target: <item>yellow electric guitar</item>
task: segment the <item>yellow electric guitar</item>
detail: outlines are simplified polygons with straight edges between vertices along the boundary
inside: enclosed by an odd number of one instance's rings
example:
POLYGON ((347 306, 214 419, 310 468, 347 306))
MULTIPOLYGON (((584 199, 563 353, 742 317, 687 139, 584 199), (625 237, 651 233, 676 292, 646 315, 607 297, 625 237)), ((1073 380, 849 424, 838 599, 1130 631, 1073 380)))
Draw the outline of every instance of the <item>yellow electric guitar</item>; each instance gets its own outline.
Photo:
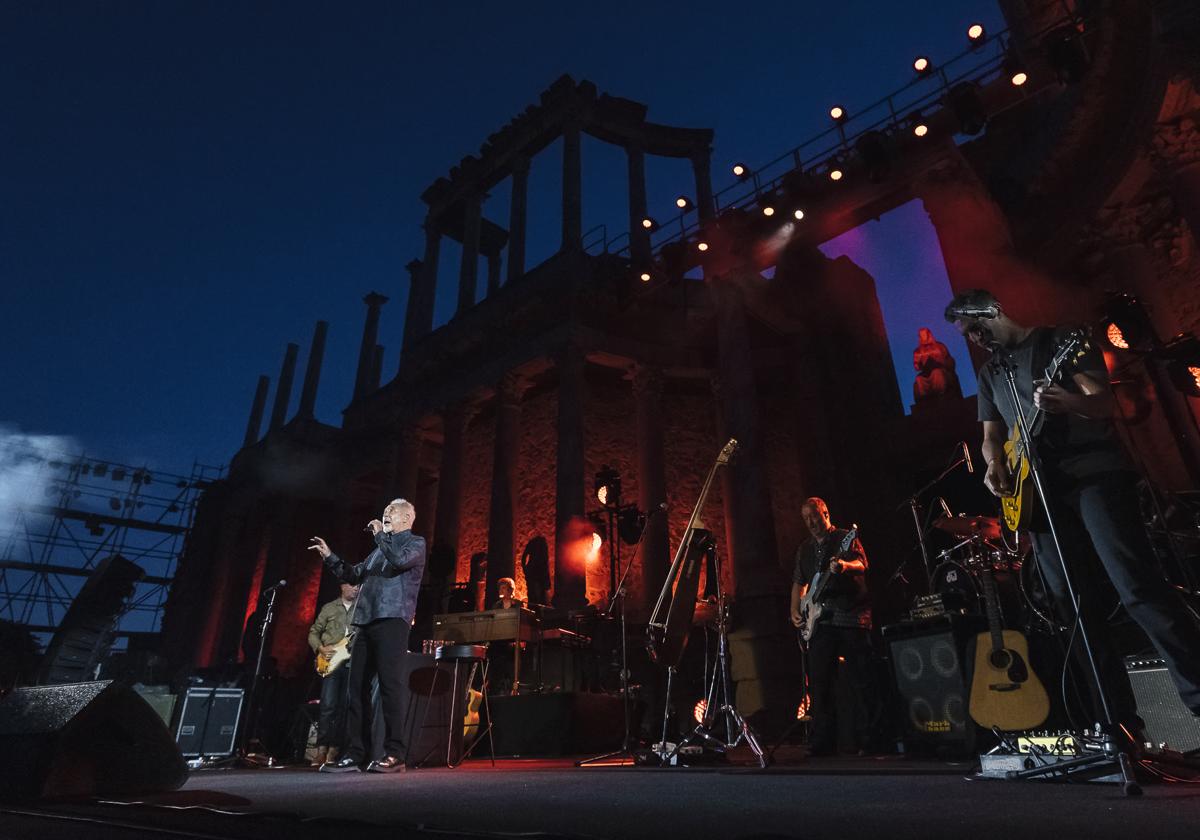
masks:
MULTIPOLYGON (((1029 528, 1036 506, 1036 493, 1030 472, 1027 442, 1022 438, 1020 422, 1013 425, 1004 449, 1013 484, 1013 494, 1000 497, 1003 518, 1007 528, 1013 532, 1029 528)), ((1089 348, 1086 335, 1082 330, 1072 330, 1061 339, 1043 376, 1045 383, 1053 383, 1069 368, 1073 367, 1089 348)), ((1034 438, 1039 434, 1045 415, 1040 408, 1032 407, 1025 417, 1025 426, 1034 438)))
POLYGON ((344 664, 350 660, 351 655, 350 651, 354 636, 354 633, 348 633, 344 638, 332 644, 333 651, 328 657, 324 653, 318 652, 315 663, 316 671, 322 678, 327 677, 344 664))
POLYGON ((980 573, 989 629, 977 636, 974 674, 970 696, 969 713, 979 726, 1007 731, 1029 730, 1043 723, 1049 714, 1049 698, 1043 685, 1030 666, 1027 640, 1020 632, 1003 628, 992 568, 986 567, 980 573))

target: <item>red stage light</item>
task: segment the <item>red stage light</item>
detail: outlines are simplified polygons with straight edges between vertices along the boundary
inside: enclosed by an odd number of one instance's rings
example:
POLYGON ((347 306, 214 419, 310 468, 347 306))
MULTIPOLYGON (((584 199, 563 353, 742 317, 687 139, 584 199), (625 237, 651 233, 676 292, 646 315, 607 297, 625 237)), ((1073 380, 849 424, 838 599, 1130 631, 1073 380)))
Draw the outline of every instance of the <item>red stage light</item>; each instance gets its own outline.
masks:
POLYGON ((693 711, 693 717, 697 724, 703 723, 707 709, 707 701, 705 698, 701 698, 695 705, 693 711))
POLYGON ((1107 325, 1105 333, 1107 340, 1114 348, 1124 350, 1130 349, 1130 345, 1125 338, 1121 329, 1115 322, 1111 322, 1107 325))

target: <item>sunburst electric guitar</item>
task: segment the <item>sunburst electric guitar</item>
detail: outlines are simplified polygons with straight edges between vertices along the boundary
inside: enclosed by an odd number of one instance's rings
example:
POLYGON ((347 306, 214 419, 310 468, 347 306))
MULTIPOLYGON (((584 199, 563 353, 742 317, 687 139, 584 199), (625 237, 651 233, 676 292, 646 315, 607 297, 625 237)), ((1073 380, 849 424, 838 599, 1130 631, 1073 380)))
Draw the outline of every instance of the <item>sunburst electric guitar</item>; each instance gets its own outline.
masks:
POLYGON ((350 649, 355 635, 351 631, 342 639, 332 644, 333 652, 328 656, 318 651, 315 665, 317 673, 322 677, 327 677, 351 659, 350 649))
MULTIPOLYGON (((1007 527, 1012 531, 1027 529, 1030 525, 1036 504, 1036 492, 1031 478, 1028 445, 1021 434, 1021 423, 1017 422, 1011 429, 1009 440, 1005 443, 1004 450, 1014 489, 1012 494, 1000 497, 1003 518, 1007 527)), ((1061 339, 1043 376, 1045 383, 1054 383, 1068 369, 1073 367, 1089 348, 1086 336, 1083 330, 1073 330, 1061 339)), ((1025 425, 1032 436, 1036 438, 1041 429, 1045 414, 1040 408, 1032 407, 1025 417, 1025 425)))
POLYGON ((970 715, 980 726, 1008 731, 1028 730, 1044 722, 1049 712, 1049 698, 1043 685, 1030 666, 1027 640, 1020 632, 1003 628, 992 568, 984 568, 979 575, 983 590, 989 630, 977 636, 975 663, 969 706, 970 715))
POLYGON ((837 549, 823 567, 817 570, 799 607, 801 622, 799 630, 804 642, 810 641, 815 632, 817 624, 824 610, 823 598, 830 582, 836 575, 829 569, 834 561, 839 559, 850 550, 858 536, 858 527, 855 523, 841 541, 837 549))

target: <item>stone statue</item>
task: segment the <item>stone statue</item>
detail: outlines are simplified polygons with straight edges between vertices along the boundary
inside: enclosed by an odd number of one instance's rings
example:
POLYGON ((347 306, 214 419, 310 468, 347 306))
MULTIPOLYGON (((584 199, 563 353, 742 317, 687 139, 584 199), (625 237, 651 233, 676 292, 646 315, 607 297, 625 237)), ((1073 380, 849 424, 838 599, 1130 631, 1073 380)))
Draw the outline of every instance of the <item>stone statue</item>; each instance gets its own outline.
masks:
POLYGON ((961 398, 961 387, 955 371, 956 362, 945 345, 935 339, 930 329, 922 327, 919 331, 919 343, 913 354, 913 365, 917 374, 913 387, 914 402, 919 403, 928 400, 951 396, 961 398))

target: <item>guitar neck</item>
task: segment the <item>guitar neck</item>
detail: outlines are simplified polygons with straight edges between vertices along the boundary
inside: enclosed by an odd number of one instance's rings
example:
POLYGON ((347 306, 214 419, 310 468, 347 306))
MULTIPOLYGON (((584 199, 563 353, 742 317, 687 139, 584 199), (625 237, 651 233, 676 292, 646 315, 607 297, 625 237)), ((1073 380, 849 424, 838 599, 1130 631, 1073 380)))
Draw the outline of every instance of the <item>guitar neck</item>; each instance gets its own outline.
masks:
POLYGON ((984 593, 985 606, 988 624, 993 650, 999 650, 1004 648, 1003 633, 1003 627, 999 609, 997 592, 992 570, 986 568, 981 571, 980 576, 984 593))

